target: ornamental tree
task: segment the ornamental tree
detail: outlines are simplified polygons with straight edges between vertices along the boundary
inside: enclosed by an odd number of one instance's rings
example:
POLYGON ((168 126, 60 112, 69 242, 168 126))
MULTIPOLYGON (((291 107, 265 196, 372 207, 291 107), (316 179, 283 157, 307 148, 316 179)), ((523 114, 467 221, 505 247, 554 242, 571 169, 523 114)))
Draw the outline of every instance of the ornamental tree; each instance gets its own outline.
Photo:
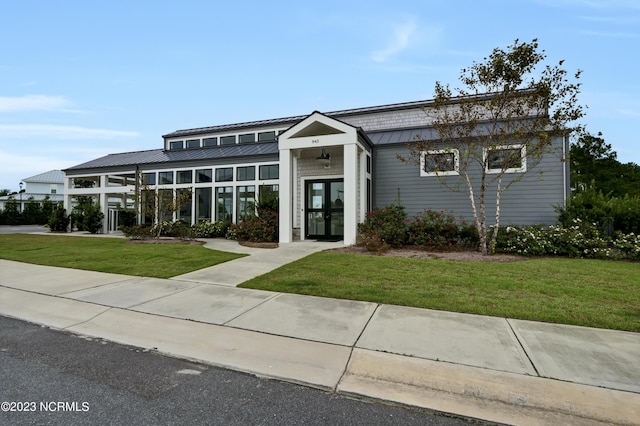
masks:
POLYGON ((432 125, 438 134, 436 138, 427 140, 419 137, 408 145, 409 158, 399 156, 400 160, 413 162, 434 172, 448 190, 467 191, 482 253, 486 255, 493 252, 500 222, 500 195, 519 180, 522 174, 531 169, 546 155, 553 151, 553 136, 564 136, 583 128, 575 122, 584 115, 583 107, 579 105, 577 98, 580 91, 579 77, 582 71, 577 71, 571 80, 561 61, 555 65, 543 65, 547 55, 540 49, 535 38, 529 43, 516 41, 505 50, 496 47, 483 61, 461 70, 460 80, 463 87, 453 89, 436 81, 433 107, 424 110, 432 117, 432 125), (495 191, 495 226, 488 225, 486 199, 487 191, 495 191), (455 169, 458 179, 451 179, 452 161, 456 159, 455 169))

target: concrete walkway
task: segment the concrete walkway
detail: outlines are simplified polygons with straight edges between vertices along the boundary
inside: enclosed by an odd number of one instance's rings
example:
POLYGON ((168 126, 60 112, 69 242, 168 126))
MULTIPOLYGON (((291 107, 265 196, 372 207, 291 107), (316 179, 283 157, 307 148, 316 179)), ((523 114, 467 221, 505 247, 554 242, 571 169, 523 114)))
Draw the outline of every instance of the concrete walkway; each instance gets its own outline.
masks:
POLYGON ((330 243, 297 242, 274 249, 247 248, 227 240, 210 240, 208 247, 250 254, 249 256, 167 280, 48 267, 0 260, 0 314, 73 332, 149 349, 166 354, 361 397, 372 398, 509 424, 640 424, 640 333, 613 331, 324 298, 242 289, 236 284, 319 250, 333 247, 330 243))

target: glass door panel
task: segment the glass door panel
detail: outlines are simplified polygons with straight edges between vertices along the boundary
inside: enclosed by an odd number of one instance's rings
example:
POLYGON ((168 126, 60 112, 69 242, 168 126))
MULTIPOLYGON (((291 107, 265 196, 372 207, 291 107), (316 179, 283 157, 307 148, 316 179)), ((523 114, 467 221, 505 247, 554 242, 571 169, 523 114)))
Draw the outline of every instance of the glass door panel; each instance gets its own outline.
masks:
POLYGON ((344 190, 344 184, 342 180, 318 180, 316 181, 307 181, 305 188, 306 211, 305 220, 305 238, 310 239, 325 239, 338 240, 343 238, 344 232, 343 228, 344 218, 343 202, 344 190))

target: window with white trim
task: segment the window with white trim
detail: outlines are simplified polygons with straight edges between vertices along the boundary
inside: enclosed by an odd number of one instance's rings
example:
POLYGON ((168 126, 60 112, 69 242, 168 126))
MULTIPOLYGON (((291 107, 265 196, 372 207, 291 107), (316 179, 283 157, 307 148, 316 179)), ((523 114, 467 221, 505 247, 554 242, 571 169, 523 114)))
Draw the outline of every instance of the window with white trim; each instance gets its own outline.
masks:
POLYGON ((420 154, 420 176, 436 176, 457 175, 459 170, 459 153, 457 149, 444 149, 440 150, 434 150, 422 151, 420 154))
POLYGON ((526 145, 516 144, 518 145, 511 145, 499 146, 485 150, 487 169, 487 173, 498 173, 502 172, 511 173, 517 173, 526 172, 526 145))

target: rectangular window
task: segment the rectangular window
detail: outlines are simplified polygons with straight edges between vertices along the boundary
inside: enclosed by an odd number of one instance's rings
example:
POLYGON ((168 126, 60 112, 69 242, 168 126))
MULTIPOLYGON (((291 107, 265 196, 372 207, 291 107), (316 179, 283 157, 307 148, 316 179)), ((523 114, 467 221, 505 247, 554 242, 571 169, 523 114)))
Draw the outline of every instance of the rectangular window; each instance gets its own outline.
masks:
POLYGON ((162 189, 158 191, 158 221, 172 221, 173 217, 172 208, 174 200, 174 195, 173 190, 169 189, 162 189))
POLYGON ((216 137, 212 137, 210 138, 204 138, 203 141, 203 147, 206 147, 217 146, 218 142, 218 138, 216 137))
POLYGON ((372 200, 372 192, 371 179, 367 177, 366 184, 366 211, 369 212, 373 211, 372 200))
POLYGON ((277 204, 279 192, 279 185, 275 184, 276 185, 261 185, 259 188, 259 197, 261 203, 269 203, 271 206, 272 202, 275 208, 278 209, 278 204, 277 204))
POLYGON ((243 134, 239 135, 239 143, 250 143, 255 142, 255 135, 254 133, 251 133, 247 134, 243 134))
POLYGON ((216 190, 216 200, 217 205, 216 212, 216 220, 219 221, 232 222, 233 206, 233 187, 217 187, 216 190))
POLYGON ((142 184, 145 185, 155 185, 156 183, 156 174, 157 173, 154 172, 150 173, 143 173, 142 184))
POLYGON ((183 141, 171 141, 169 147, 170 150, 178 150, 183 149, 183 141))
POLYGON ((212 182, 212 169, 200 169, 196 170, 196 183, 205 183, 212 182))
POLYGON ((223 145, 229 145, 234 144, 236 143, 236 139, 235 135, 231 135, 233 136, 224 136, 220 138, 220 144, 223 145))
POLYGON ((237 212, 236 221, 239 222, 247 218, 255 215, 255 186, 252 185, 248 186, 237 186, 237 212))
POLYGON ((255 166, 249 166, 245 167, 237 167, 237 180, 240 181, 255 180, 255 166))
POLYGON ((259 172, 260 180, 278 179, 279 177, 279 165, 275 164, 276 165, 267 165, 259 166, 259 172))
POLYGON ((276 132, 274 131, 270 131, 268 132, 262 132, 258 133, 258 142, 269 141, 275 141, 276 137, 276 132))
POLYGON ((456 175, 458 174, 459 166, 458 149, 448 149, 446 150, 430 150, 425 152, 421 152, 420 159, 420 176, 433 176, 456 175))
POLYGON ((507 146, 499 146, 485 150, 487 169, 487 173, 498 173, 502 172, 509 173, 515 173, 526 172, 526 149, 525 145, 511 145, 507 146))
POLYGON ((204 221, 212 221, 212 188, 208 187, 209 188, 196 188, 195 192, 196 196, 196 205, 195 207, 197 215, 196 220, 197 222, 204 221))
POLYGON ((186 145, 187 149, 200 148, 200 139, 191 139, 186 141, 186 145))
POLYGON ((372 156, 368 155, 366 157, 366 173, 371 173, 371 157, 372 156))
POLYGON ((229 167, 231 168, 220 168, 216 169, 216 182, 234 181, 233 180, 233 168, 229 167))
POLYGON ((192 197, 192 191, 188 188, 184 188, 176 190, 176 195, 177 219, 183 221, 191 226, 192 197))
POLYGON ((170 171, 166 172, 159 172, 159 183, 160 185, 173 184, 173 171, 170 171))
POLYGON ((57 194, 57 185, 55 184, 51 184, 50 187, 50 193, 53 194, 57 194))
MULTIPOLYGON (((140 206, 142 217, 142 224, 152 224, 155 222, 156 212, 156 194, 154 190, 146 189, 141 191, 141 206, 140 206)), ((155 173, 154 176, 154 185, 155 183, 155 173)))
POLYGON ((176 183, 181 184, 188 184, 192 183, 192 171, 190 170, 186 170, 184 171, 177 171, 176 174, 176 183))

